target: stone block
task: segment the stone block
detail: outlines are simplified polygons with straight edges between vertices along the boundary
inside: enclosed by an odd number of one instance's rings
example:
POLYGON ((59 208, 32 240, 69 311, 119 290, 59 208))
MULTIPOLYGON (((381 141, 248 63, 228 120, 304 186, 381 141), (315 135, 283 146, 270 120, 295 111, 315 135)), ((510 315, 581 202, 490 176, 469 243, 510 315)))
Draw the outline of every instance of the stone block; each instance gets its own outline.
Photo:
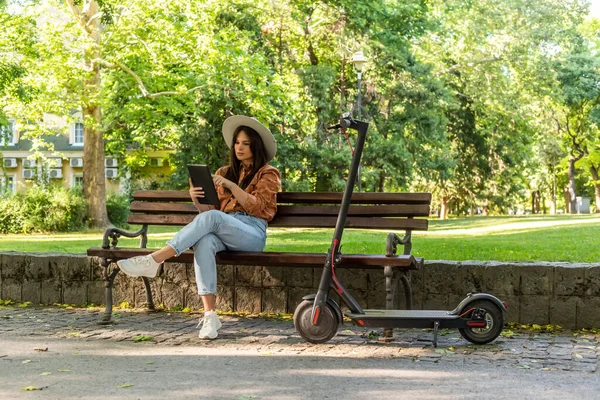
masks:
POLYGON ((100 257, 88 257, 88 261, 90 266, 91 280, 95 281, 104 280, 103 273, 103 268, 100 257))
MULTIPOLYGON (((217 284, 225 286, 232 286, 235 284, 234 275, 235 271, 235 267, 230 265, 217 265, 217 284)), ((190 270, 193 275, 194 273, 194 268, 193 264, 190 264, 191 268, 190 270)))
POLYGON ((62 283, 63 299, 64 304, 87 305, 88 293, 88 281, 68 281, 62 283))
POLYGON ((520 289, 520 277, 521 266, 517 264, 491 262, 487 262, 485 267, 484 276, 484 284, 483 288, 484 292, 497 296, 506 295, 519 295, 520 289))
POLYGON ((423 301, 421 305, 423 310, 448 310, 448 304, 449 300, 448 298, 448 294, 440 294, 430 293, 424 295, 423 301))
POLYGON ((585 296, 600 297, 600 264, 594 264, 584 269, 584 273, 585 281, 587 287, 585 291, 585 296))
POLYGON ((353 291, 368 291, 368 281, 366 271, 362 269, 341 269, 336 269, 336 276, 339 282, 347 289, 353 291))
POLYGON ((100 305, 106 304, 106 293, 105 295, 106 287, 105 282, 99 281, 89 281, 88 284, 88 294, 87 301, 89 304, 100 305))
POLYGON ((61 282, 53 280, 51 281, 45 281, 41 283, 41 298, 40 300, 41 304, 46 304, 63 303, 62 288, 61 282))
MULTIPOLYGON (((460 263, 459 276, 461 283, 458 289, 455 293, 459 294, 463 294, 485 292, 485 288, 486 284, 485 279, 486 270, 485 266, 482 262, 466 261, 460 263)), ((428 282, 424 281, 424 287, 427 287, 428 282)))
POLYGON ((559 296, 582 296, 586 293, 585 276, 585 268, 578 265, 563 265, 559 266, 555 266, 554 277, 554 295, 559 296))
POLYGON ((295 309, 302 301, 302 297, 316 293, 313 288, 308 288, 288 287, 287 308, 287 313, 293 313, 295 309))
POLYGON ((181 284, 188 281, 187 272, 187 264, 183 263, 163 263, 163 275, 167 283, 168 282, 177 284, 181 284))
MULTIPOLYGON (((197 292, 197 289, 195 285, 189 285, 185 286, 183 291, 184 301, 184 307, 188 307, 195 311, 199 310, 203 308, 203 304, 200 296, 197 292)), ((219 290, 219 284, 216 289, 219 290)))
POLYGON ((22 302, 22 283, 15 279, 7 278, 3 278, 2 282, 0 298, 4 300, 11 300, 14 302, 22 302))
POLYGON ((541 265, 521 264, 520 268, 520 275, 521 279, 520 286, 520 294, 525 295, 552 295, 554 286, 554 268, 551 264, 541 265))
POLYGON ((114 282, 113 289, 113 304, 116 308, 122 302, 126 302, 133 306, 135 305, 134 284, 134 278, 129 277, 123 273, 119 273, 116 277, 114 282))
POLYGON ((281 287, 263 288, 263 297, 262 312, 269 313, 285 313, 287 306, 286 302, 287 298, 287 293, 285 288, 281 287))
POLYGON ((386 294, 384 291, 370 290, 367 293, 367 304, 362 307, 364 308, 375 309, 386 309, 386 294))
POLYGON ((549 306, 549 323, 558 325, 568 329, 577 329, 577 311, 579 300, 579 298, 574 296, 555 296, 551 298, 549 306))
POLYGON ((162 295, 161 296, 162 300, 161 304, 167 308, 178 307, 183 307, 184 301, 184 292, 182 286, 175 283, 169 282, 165 280, 161 288, 162 295))
POLYGON ((42 282, 26 281, 22 283, 22 302, 30 302, 34 304, 40 304, 41 296, 41 290, 42 282))
POLYGON ((314 284, 313 280, 314 274, 314 268, 295 268, 286 268, 286 279, 285 281, 287 286, 291 287, 312 288, 314 284))
POLYGON ((505 313, 504 318, 505 322, 519 322, 520 318, 520 297, 515 295, 503 295, 498 297, 501 301, 506 302, 508 306, 508 310, 505 313))
POLYGON ((235 311, 242 312, 259 313, 261 310, 262 301, 261 296, 261 289, 257 288, 247 287, 236 287, 235 292, 235 311))
POLYGON ((52 279, 51 271, 49 265, 49 259, 48 255, 44 254, 32 254, 25 257, 24 260, 26 261, 25 266, 25 280, 39 282, 43 280, 47 280, 52 279))
POLYGON ((25 280, 25 275, 26 257, 24 254, 16 253, 9 253, 4 255, 3 259, 4 264, 1 271, 3 279, 14 281, 21 283, 25 280))
POLYGON ((89 258, 80 256, 73 256, 69 258, 68 263, 65 269, 62 270, 62 276, 59 278, 64 282, 70 282, 75 281, 80 282, 87 281, 91 278, 92 272, 92 266, 89 258))
MULTIPOLYGON (((155 308, 161 307, 165 307, 165 300, 163 291, 163 287, 167 284, 164 276, 159 276, 148 280, 152 298, 155 308)), ((137 278, 132 280, 134 283, 134 288, 135 301, 136 307, 146 308, 147 299, 145 285, 143 279, 137 278)))
POLYGON ((519 322, 525 324, 534 324, 545 325, 549 323, 549 306, 550 296, 524 295, 520 297, 520 318, 519 322))
POLYGON ((285 269, 282 267, 265 267, 263 270, 262 286, 266 288, 271 287, 281 287, 285 286, 285 269))
MULTIPOLYGON (((312 268, 313 283, 312 286, 314 288, 318 288, 319 286, 322 275, 323 267, 319 267, 317 268, 312 268)), ((289 283, 286 282, 287 286, 290 286, 289 283)))
POLYGON ((69 255, 58 255, 50 257, 49 262, 50 273, 55 281, 63 281, 69 277, 69 264, 71 256, 69 255))
POLYGON ((373 269, 365 270, 366 277, 367 283, 367 288, 366 288, 369 292, 374 291, 372 292, 381 291, 385 291, 385 278, 383 268, 378 270, 373 269))
POLYGON ((425 268, 424 266, 417 270, 410 271, 410 278, 411 284, 413 291, 413 293, 422 293, 424 290, 424 278, 425 268))
MULTIPOLYGON (((235 288, 227 286, 217 286, 216 308, 219 310, 229 312, 234 311, 234 292, 235 288)), ((256 290, 254 289, 248 289, 251 290, 256 290)), ((260 302, 260 296, 259 299, 260 302)))
POLYGON ((236 266, 235 278, 236 286, 261 287, 262 283, 262 267, 258 266, 236 266))
POLYGON ((588 328, 600 328, 600 297, 584 297, 579 300, 577 310, 577 329, 588 328))
POLYGON ((458 293, 462 290, 462 286, 459 274, 460 268, 459 264, 455 262, 440 261, 438 262, 429 262, 426 264, 423 277, 425 282, 423 289, 426 294, 435 294, 458 293))

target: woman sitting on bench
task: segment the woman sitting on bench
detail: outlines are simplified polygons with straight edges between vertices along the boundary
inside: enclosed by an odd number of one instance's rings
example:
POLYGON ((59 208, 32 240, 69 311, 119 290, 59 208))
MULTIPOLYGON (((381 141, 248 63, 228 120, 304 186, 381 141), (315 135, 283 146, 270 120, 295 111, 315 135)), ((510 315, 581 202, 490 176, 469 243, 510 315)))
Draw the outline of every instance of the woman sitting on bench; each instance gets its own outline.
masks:
POLYGON ((269 129, 253 118, 242 116, 232 116, 223 123, 223 136, 231 151, 230 164, 217 170, 213 178, 220 202, 220 208, 199 203, 197 199, 204 197, 203 187, 194 187, 190 179, 190 196, 200 213, 192 222, 184 227, 161 249, 149 255, 136 257, 116 262, 121 270, 131 276, 155 277, 161 263, 173 256, 177 256, 189 248, 194 247, 194 265, 198 292, 202 299, 205 313, 198 326, 202 325, 199 334, 200 339, 215 339, 221 323, 215 311, 217 284, 216 262, 215 257, 217 252, 225 250, 236 251, 263 251, 265 246, 267 222, 274 218, 277 208, 277 193, 281 186, 279 170, 267 164, 276 154, 276 142, 269 129))

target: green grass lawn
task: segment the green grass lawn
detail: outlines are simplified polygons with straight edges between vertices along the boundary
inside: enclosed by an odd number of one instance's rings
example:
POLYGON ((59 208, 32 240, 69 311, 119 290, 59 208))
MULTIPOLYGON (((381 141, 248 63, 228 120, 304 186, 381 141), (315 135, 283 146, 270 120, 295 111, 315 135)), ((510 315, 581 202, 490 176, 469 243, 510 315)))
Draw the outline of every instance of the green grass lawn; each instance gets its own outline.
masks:
MULTIPOLYGON (((435 219, 430 220, 430 231, 413 233, 413 254, 429 260, 441 259, 450 260, 542 261, 600 262, 600 215, 579 216, 561 215, 557 216, 532 216, 476 217, 453 219, 442 221, 435 219)), ((87 248, 101 246, 102 234, 99 230, 67 234, 0 235, 0 251, 85 253, 87 248)), ((274 228, 269 230, 267 251, 326 252, 330 244, 333 230, 325 229, 285 229, 274 228)), ((388 231, 346 230, 342 242, 342 252, 349 253, 385 254, 385 241, 388 231)), ((148 246, 152 248, 160 247, 177 232, 178 227, 151 227, 148 246)), ((119 242, 122 247, 139 246, 139 240, 122 238, 119 242)))

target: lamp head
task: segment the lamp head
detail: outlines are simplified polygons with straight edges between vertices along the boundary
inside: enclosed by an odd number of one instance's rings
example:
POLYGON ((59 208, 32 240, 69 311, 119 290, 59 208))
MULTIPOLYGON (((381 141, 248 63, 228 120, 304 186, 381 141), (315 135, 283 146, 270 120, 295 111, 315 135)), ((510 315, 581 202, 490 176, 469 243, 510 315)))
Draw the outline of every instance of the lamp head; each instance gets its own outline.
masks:
POLYGON ((364 55, 362 51, 357 51, 357 52, 353 54, 351 61, 351 62, 354 66, 359 72, 362 72, 368 60, 367 59, 364 55))

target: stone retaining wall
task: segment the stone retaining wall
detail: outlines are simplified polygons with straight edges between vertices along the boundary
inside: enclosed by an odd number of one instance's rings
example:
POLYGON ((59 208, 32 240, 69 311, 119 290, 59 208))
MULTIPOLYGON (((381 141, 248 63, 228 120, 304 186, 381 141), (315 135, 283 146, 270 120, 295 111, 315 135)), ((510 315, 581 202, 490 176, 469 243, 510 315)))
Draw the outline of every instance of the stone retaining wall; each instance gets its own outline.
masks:
MULTIPOLYGON (((508 321, 532 324, 556 324, 569 328, 585 328, 600 327, 600 264, 544 263, 523 263, 428 261, 421 270, 412 273, 413 302, 416 309, 452 309, 470 292, 485 292, 493 294, 509 304, 508 321)), ((35 304, 104 304, 104 285, 98 260, 82 255, 19 253, 0 253, 0 299, 18 302, 30 301, 35 304)), ((292 312, 304 295, 315 293, 322 269, 267 267, 238 267, 222 265, 218 267, 218 308, 223 310, 278 313, 292 312)), ((166 264, 163 274, 151 281, 155 304, 170 307, 181 306, 196 309, 202 305, 196 293, 193 264, 166 264)), ((383 270, 338 270, 338 277, 365 308, 385 308, 385 292, 383 270)), ((115 282, 115 304, 125 301, 140 308, 146 300, 142 280, 130 278, 120 273, 115 282)), ((398 308, 403 308, 404 302, 402 298, 398 308)))

